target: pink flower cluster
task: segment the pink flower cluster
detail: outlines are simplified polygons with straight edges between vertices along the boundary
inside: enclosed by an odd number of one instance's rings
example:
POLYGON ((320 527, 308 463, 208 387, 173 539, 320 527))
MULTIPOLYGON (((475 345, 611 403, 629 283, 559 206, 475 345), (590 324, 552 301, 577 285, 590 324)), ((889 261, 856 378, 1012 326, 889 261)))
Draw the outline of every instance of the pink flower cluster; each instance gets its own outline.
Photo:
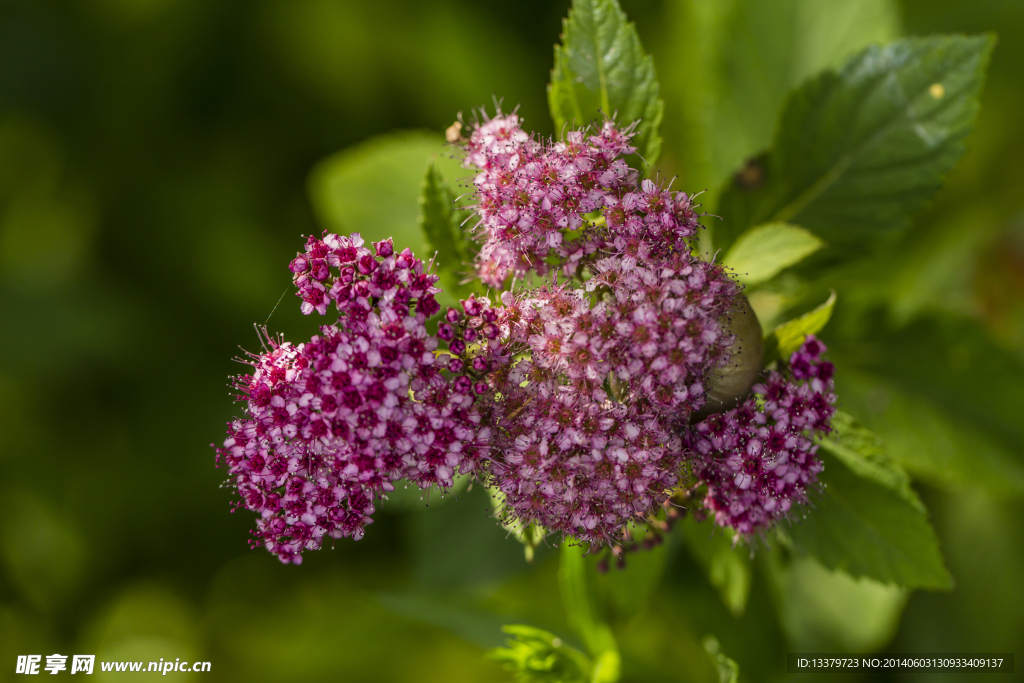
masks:
POLYGON ((542 142, 522 131, 518 115, 497 115, 473 129, 466 147, 466 165, 476 168, 477 215, 483 240, 476 267, 484 284, 499 287, 510 277, 551 276, 550 284, 501 295, 501 306, 473 296, 441 315, 436 275, 407 249, 397 254, 390 239, 367 246, 358 235, 311 237, 290 265, 303 313, 337 311, 338 319, 305 344, 272 343, 265 353, 251 357, 252 373, 236 379, 246 416, 231 423, 222 450, 241 505, 260 514, 254 540, 284 561, 299 563, 302 551, 321 547, 324 538, 362 537, 377 500, 404 478, 421 487, 451 487, 456 474, 474 475, 504 496, 504 516, 595 545, 623 544, 630 523, 645 524, 679 488, 687 463, 706 490, 704 505, 717 521, 747 538, 785 515, 794 503, 803 502, 821 467, 814 455, 813 434, 827 432, 833 410, 832 365, 820 359, 825 347, 811 336, 789 360, 787 374, 772 372, 738 408, 690 425, 704 401, 712 372, 728 363, 734 339, 729 332, 729 317, 741 309, 740 288, 720 266, 694 255, 690 242, 699 224, 690 197, 643 179, 625 163, 632 131, 607 122, 597 131, 569 131, 562 142, 542 142))
MULTIPOLYGON (((427 334, 424 321, 439 308, 434 300, 436 276, 423 273, 422 263, 407 250, 395 255, 389 241, 375 245, 375 255, 364 248, 360 239, 327 235, 323 241, 310 239, 306 253, 291 262, 305 310, 317 310, 329 296, 342 314, 338 325, 321 327, 321 334, 301 345, 278 344, 252 361, 254 372, 236 380, 246 403, 247 418, 232 423, 222 451, 244 506, 263 515, 255 536, 284 561, 300 562, 300 551, 319 547, 324 536, 360 538, 373 510, 373 498, 392 489, 394 480, 405 477, 422 487, 451 487, 454 474, 475 472, 489 447, 490 431, 476 406, 476 396, 489 390, 480 384, 481 371, 457 357, 443 364, 437 360, 438 338, 427 334)), ((461 325, 443 325, 439 337, 449 343, 449 352, 465 350, 465 340, 477 335, 470 318, 461 325)), ((496 340, 499 333, 488 328, 484 331, 496 340)), ((467 308, 481 308, 474 300, 467 308)), ((493 355, 501 353, 497 341, 493 355)))
POLYGON ((609 236, 627 237, 651 234, 676 244, 695 233, 698 221, 687 194, 663 189, 648 179, 638 185, 638 175, 621 158, 635 151, 629 143, 633 127, 621 131, 609 120, 597 131, 569 131, 561 142, 543 142, 523 131, 518 114, 499 114, 473 129, 466 148, 465 166, 479 170, 474 180, 478 202, 475 208, 485 238, 477 259, 478 273, 484 284, 499 288, 510 274, 521 279, 530 271, 542 274, 549 270, 551 257, 570 275, 576 268, 580 259, 600 249, 609 236))
POLYGON ((789 363, 792 380, 777 372, 769 372, 763 382, 752 387, 754 395, 734 409, 711 416, 696 426, 690 437, 690 444, 695 453, 694 474, 707 491, 703 504, 719 526, 732 528, 740 538, 749 538, 786 516, 794 504, 806 503, 808 490, 815 485, 822 466, 816 455, 817 447, 812 440, 813 436, 828 434, 836 400, 832 381, 833 365, 821 359, 826 347, 810 334, 801 348, 792 354, 789 363))
POLYGON ((533 523, 599 545, 620 541, 626 524, 642 520, 665 503, 677 481, 685 455, 681 438, 692 412, 703 406, 707 373, 728 361, 731 339, 722 324, 734 307, 739 290, 721 268, 680 251, 659 250, 644 240, 628 250, 631 254, 611 255, 594 262, 594 276, 583 287, 559 286, 540 288, 516 298, 506 293, 502 320, 508 325, 510 346, 528 351, 530 358, 507 367, 492 378, 504 398, 490 465, 491 482, 503 493, 506 510, 523 523, 533 523))

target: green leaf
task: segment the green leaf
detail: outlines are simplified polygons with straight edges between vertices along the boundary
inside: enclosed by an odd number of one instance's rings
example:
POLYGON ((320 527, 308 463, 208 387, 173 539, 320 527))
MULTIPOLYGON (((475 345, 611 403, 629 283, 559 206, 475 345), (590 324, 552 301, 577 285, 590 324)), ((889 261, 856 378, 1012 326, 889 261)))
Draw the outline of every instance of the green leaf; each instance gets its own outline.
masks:
POLYGON ((991 495, 1024 495, 1024 460, 1019 453, 1011 452, 984 430, 973 426, 956 415, 948 415, 926 398, 900 389, 884 376, 866 374, 844 366, 836 381, 838 395, 842 396, 843 404, 856 411, 884 441, 891 456, 915 477, 947 489, 981 488, 991 495))
POLYGON ((578 127, 614 114, 621 125, 640 120, 633 142, 649 168, 654 164, 660 154, 661 140, 658 133, 663 113, 663 107, 652 58, 644 52, 634 24, 628 21, 616 0, 575 0, 563 24, 562 45, 556 45, 554 63, 548 90, 549 106, 556 130, 563 131, 567 125, 578 127))
POLYGON ((816 439, 820 448, 835 456, 856 475, 873 480, 899 493, 906 500, 923 512, 924 508, 917 495, 910 486, 910 478, 898 463, 888 456, 884 445, 879 437, 859 423, 850 415, 838 410, 830 421, 835 432, 828 437, 816 439))
POLYGON ((1003 494, 1024 492, 1024 423, 1020 418, 1020 397, 1024 379, 1024 364, 1016 354, 993 343, 987 332, 972 320, 956 316, 932 316, 894 330, 877 317, 869 317, 862 326, 866 333, 858 338, 837 338, 830 350, 842 372, 837 373, 837 385, 866 422, 883 433, 894 454, 914 472, 946 487, 982 486, 988 491, 1003 494))
POLYGON ((985 68, 995 41, 990 37, 942 36, 901 40, 884 47, 870 47, 846 63, 839 72, 827 71, 796 90, 786 103, 771 151, 756 161, 756 182, 741 174, 723 194, 717 213, 724 219, 716 233, 716 243, 723 248, 750 226, 768 222, 796 222, 832 243, 864 246, 908 226, 910 214, 923 207, 963 152, 965 138, 972 128, 985 68))
POLYGON ((432 253, 436 253, 437 272, 441 279, 443 288, 457 298, 466 298, 475 290, 471 287, 460 283, 472 269, 473 249, 462 228, 462 221, 455 211, 455 197, 437 166, 436 161, 432 159, 428 164, 421 191, 419 225, 428 242, 432 253))
POLYGON ((358 232, 368 241, 377 241, 392 237, 397 249, 410 248, 420 257, 427 261, 433 253, 419 225, 420 203, 424 167, 432 160, 445 178, 458 179, 468 174, 452 156, 451 150, 439 135, 417 131, 407 131, 377 137, 333 155, 320 162, 310 174, 308 186, 314 211, 320 225, 326 230, 343 234, 358 232))
POLYGON ((831 317, 836 298, 836 294, 834 290, 826 302, 809 312, 799 317, 777 326, 765 339, 764 361, 766 365, 777 359, 786 359, 802 345, 807 335, 815 334, 825 327, 831 317))
POLYGON ((908 500, 904 492, 890 487, 878 473, 877 463, 864 463, 857 467, 857 473, 829 448, 823 448, 818 452, 826 468, 819 479, 825 486, 824 496, 814 501, 814 508, 788 531, 795 550, 814 556, 829 569, 841 569, 855 577, 864 577, 909 588, 949 589, 953 582, 944 566, 937 539, 919 502, 908 500))
POLYGON ((619 679, 620 657, 614 636, 609 626, 603 621, 589 577, 590 573, 583 549, 567 540, 562 545, 559 573, 559 583, 567 619, 581 636, 588 651, 594 660, 592 683, 613 683, 619 679))
POLYGON ((779 620, 794 650, 806 652, 872 652, 884 647, 895 634, 909 593, 905 589, 864 578, 857 579, 840 570, 830 571, 812 557, 796 556, 785 562, 781 559, 782 552, 762 553, 758 560, 766 570, 778 609, 779 620))
POLYGON ((752 570, 749 553, 742 548, 734 547, 730 532, 719 529, 710 523, 698 523, 691 516, 687 516, 678 524, 691 554, 698 562, 707 574, 709 581, 718 591, 723 602, 733 615, 738 617, 743 614, 749 596, 752 580, 752 570))
MULTIPOLYGON (((683 0, 666 4, 669 44, 656 51, 669 57, 658 62, 666 95, 679 101, 684 120, 676 127, 682 131, 687 182, 691 188, 710 188, 714 193, 750 157, 770 146, 780 109, 791 90, 807 78, 827 68, 839 67, 853 54, 871 44, 883 44, 899 37, 899 8, 894 0, 846 0, 840 3, 817 0, 683 0)), ((714 205, 714 198, 705 198, 707 204, 714 205)))
POLYGON ((592 664, 585 654, 565 644, 560 638, 549 632, 526 625, 507 625, 502 628, 503 632, 511 636, 506 642, 506 646, 490 651, 489 656, 505 665, 506 669, 514 673, 520 683, 587 683, 591 680, 592 664))
POLYGON ((733 245, 723 260, 723 264, 735 271, 737 280, 744 284, 751 285, 761 283, 773 277, 784 269, 799 262, 822 247, 824 243, 811 233, 801 227, 782 223, 770 223, 753 228, 744 233, 733 245))
POLYGON ((737 683, 739 674, 739 667, 736 662, 722 653, 718 640, 713 636, 709 635, 704 638, 703 645, 718 673, 719 683, 737 683))

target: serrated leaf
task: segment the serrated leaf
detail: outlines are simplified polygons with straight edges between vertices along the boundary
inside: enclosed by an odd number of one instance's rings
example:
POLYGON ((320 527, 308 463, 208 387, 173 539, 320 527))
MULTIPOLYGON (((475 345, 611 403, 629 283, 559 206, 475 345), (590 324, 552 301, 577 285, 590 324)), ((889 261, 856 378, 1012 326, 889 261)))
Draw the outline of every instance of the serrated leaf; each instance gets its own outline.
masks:
POLYGON ((418 224, 424 167, 432 160, 443 175, 451 180, 467 175, 439 135, 417 131, 407 131, 376 137, 324 159, 311 172, 308 184, 311 201, 318 221, 324 229, 343 234, 358 232, 368 241, 378 241, 392 236, 397 249, 410 248, 421 258, 429 259, 432 253, 418 224))
POLYGON ((472 248, 462 227, 462 220, 455 211, 455 196, 437 166, 436 161, 432 159, 428 164, 421 190, 419 225, 428 243, 431 253, 436 253, 436 268, 444 289, 457 298, 466 298, 474 291, 472 287, 461 284, 466 272, 471 271, 472 248))
POLYGON ((839 72, 827 71, 796 90, 785 104, 771 151, 756 161, 758 182, 739 176, 724 192, 717 212, 724 219, 716 230, 716 245, 727 246, 749 226, 770 222, 796 222, 834 244, 868 246, 880 237, 900 231, 909 224, 909 215, 921 208, 940 186, 943 176, 963 153, 963 142, 973 125, 984 73, 994 42, 991 37, 942 36, 901 40, 884 47, 870 47, 846 63, 839 72))
POLYGON ((733 546, 730 532, 721 530, 710 523, 697 523, 690 515, 678 524, 686 541, 687 548, 707 574, 709 582, 717 589, 724 604, 734 616, 740 617, 744 612, 749 595, 752 581, 752 569, 748 550, 733 546))
POLYGON ((902 492, 891 488, 870 477, 858 476, 840 459, 824 449, 818 452, 826 468, 819 478, 826 486, 823 496, 813 499, 814 507, 788 531, 795 550, 813 556, 829 569, 841 569, 855 577, 864 577, 909 588, 949 589, 953 582, 944 565, 936 537, 922 508, 907 500, 902 492))
POLYGON ((895 330, 876 318, 868 318, 863 337, 837 340, 830 351, 844 370, 838 374, 837 384, 859 408, 859 414, 893 441, 894 453, 912 470, 948 487, 981 486, 996 493, 1019 493, 1024 483, 1024 423, 1020 418, 1020 394, 1024 381, 1024 364, 1015 354, 995 344, 975 321, 955 316, 926 317, 895 330))
POLYGON ((578 127, 615 115, 619 124, 626 125, 638 120, 637 134, 632 141, 649 168, 660 154, 661 140, 658 133, 663 113, 663 107, 652 58, 644 52, 634 24, 628 21, 617 0, 575 0, 563 25, 562 44, 555 47, 554 64, 548 89, 549 108, 557 131, 563 131, 567 125, 578 127))
POLYGON ((723 264, 734 270, 738 281, 744 284, 751 285, 763 282, 773 277, 784 269, 799 262, 822 247, 824 243, 817 237, 801 227, 784 223, 770 223, 752 228, 740 236, 723 259, 723 264))
POLYGON ((505 647, 490 650, 489 656, 505 665, 521 683, 590 683, 592 672, 592 663, 583 653, 567 645, 552 633, 527 625, 507 625, 502 628, 503 632, 510 636, 505 647))
POLYGON ((826 302, 809 312, 799 317, 777 326, 770 334, 765 337, 764 350, 764 361, 766 365, 778 359, 785 360, 802 345, 807 335, 815 334, 825 327, 831 317, 836 298, 836 294, 834 290, 826 302))
POLYGON ((834 432, 827 437, 816 439, 820 447, 840 460, 856 475, 873 480, 897 492, 918 509, 924 511, 924 507, 917 495, 910 486, 910 478, 900 465, 887 454, 886 449, 879 437, 859 423, 850 415, 838 410, 830 421, 834 432))
POLYGON ((856 411, 885 442, 888 452, 914 477, 947 489, 980 488, 994 495, 1024 495, 1024 463, 1020 453, 1011 452, 984 430, 975 427, 954 415, 947 415, 926 398, 900 389, 884 376, 866 374, 845 366, 836 381, 838 395, 842 396, 843 404, 856 411))
MULTIPOLYGON (((899 8, 894 0, 847 0, 843 2, 822 2, 818 0, 684 0, 666 4, 669 42, 658 52, 669 56, 658 63, 667 98, 675 95, 684 118, 679 128, 683 136, 687 183, 692 189, 709 188, 714 195, 745 160, 770 146, 780 109, 792 89, 822 69, 840 67, 850 56, 870 44, 883 44, 899 37, 899 8)), ((714 205, 714 197, 705 196, 705 204, 714 205)))

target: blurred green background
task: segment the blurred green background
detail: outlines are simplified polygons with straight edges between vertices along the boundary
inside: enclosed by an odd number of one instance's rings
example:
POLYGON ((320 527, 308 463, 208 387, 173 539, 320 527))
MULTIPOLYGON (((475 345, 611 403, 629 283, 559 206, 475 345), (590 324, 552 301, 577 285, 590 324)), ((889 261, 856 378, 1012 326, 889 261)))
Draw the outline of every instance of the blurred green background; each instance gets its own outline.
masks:
MULTIPOLYGON (((550 135, 545 86, 567 2, 478 3, 467 0, 291 0, 0 0, 0 681, 12 677, 17 654, 90 653, 107 660, 196 659, 212 661, 211 680, 374 681, 511 681, 483 652, 502 643, 501 623, 529 623, 569 636, 556 590, 557 553, 542 552, 533 566, 489 515, 490 503, 480 487, 424 505, 413 495, 386 503, 363 540, 308 554, 300 569, 246 547, 252 514, 233 513, 208 443, 223 440, 223 423, 237 412, 225 384, 239 347, 258 346, 252 324, 265 321, 291 280, 286 265, 306 235, 328 227, 309 199, 306 181, 319 160, 377 135, 408 129, 439 135, 457 115, 500 98, 521 110, 528 127, 550 135)), ((679 532, 658 555, 656 588, 616 614, 626 680, 715 680, 700 641, 713 633, 751 682, 783 677, 785 652, 806 649, 948 652, 1009 651, 1024 641, 1024 447, 1014 441, 1024 416, 1024 385, 1011 382, 1024 364, 1024 8, 1017 0, 861 2, 859 14, 838 3, 768 0, 743 14, 744 2, 622 0, 655 62, 666 100, 661 175, 680 176, 673 187, 714 192, 745 159, 770 143, 776 113, 788 88, 849 55, 840 48, 912 34, 995 31, 999 38, 969 149, 937 198, 891 254, 848 269, 833 283, 842 301, 826 337, 836 353, 842 399, 886 439, 917 481, 957 586, 948 593, 912 593, 831 574, 813 561, 763 552, 753 562, 718 569, 748 577, 749 603, 723 601, 698 551, 679 532), (949 415, 971 408, 999 407, 960 427, 949 415), (941 449, 949 468, 931 469, 920 449, 941 449), (967 384, 942 383, 951 373, 967 384)), ((289 292, 268 325, 297 341, 315 330, 289 292)), ((804 291, 783 282, 761 298, 764 311, 800 308, 804 291)), ((652 562, 639 557, 622 578, 652 562)))

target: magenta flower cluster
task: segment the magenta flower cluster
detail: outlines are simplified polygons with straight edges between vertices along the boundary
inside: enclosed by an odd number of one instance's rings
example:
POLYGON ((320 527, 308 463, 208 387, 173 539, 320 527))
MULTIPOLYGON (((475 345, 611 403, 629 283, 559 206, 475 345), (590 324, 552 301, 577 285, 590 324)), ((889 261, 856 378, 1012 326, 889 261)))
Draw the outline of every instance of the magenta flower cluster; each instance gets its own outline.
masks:
POLYGON ((720 265, 694 255, 691 241, 700 226, 690 197, 639 177, 625 161, 633 132, 606 121, 598 130, 569 131, 562 142, 545 142, 523 132, 518 116, 497 114, 474 128, 465 144, 465 166, 475 169, 476 227, 482 243, 474 266, 484 285, 499 288, 511 282, 498 305, 475 295, 442 314, 435 273, 407 249, 397 254, 390 240, 367 246, 358 235, 311 237, 290 265, 303 313, 336 311, 338 320, 298 347, 270 339, 267 351, 251 358, 252 372, 235 380, 246 415, 231 423, 222 449, 240 505, 259 514, 253 545, 262 545, 286 562, 299 562, 303 551, 321 547, 325 538, 361 538, 379 500, 402 478, 422 488, 451 488, 457 474, 473 475, 503 498, 503 517, 598 546, 623 543, 630 524, 645 524, 679 491, 696 484, 706 492, 703 504, 717 522, 748 538, 787 514, 793 504, 803 502, 820 469, 811 437, 828 431, 833 402, 830 364, 822 360, 824 345, 810 337, 782 371, 769 374, 738 407, 693 425, 715 371, 728 363, 735 339, 729 333, 729 317, 740 310, 741 289, 720 265))
MULTIPOLYGON (((324 311, 331 301, 341 313, 337 324, 321 327, 321 334, 296 347, 281 343, 253 360, 254 373, 238 378, 237 384, 246 403, 248 418, 232 423, 222 451, 244 506, 261 514, 256 539, 284 561, 299 562, 301 550, 318 548, 325 536, 360 538, 373 510, 373 498, 393 488, 393 481, 404 477, 421 486, 452 486, 455 473, 474 473, 489 448, 490 430, 475 405, 479 372, 467 372, 453 360, 442 366, 437 360, 438 338, 426 333, 425 320, 438 311, 436 280, 408 250, 395 254, 390 241, 378 243, 372 253, 355 234, 351 238, 328 235, 322 240, 309 239, 305 252, 290 264, 305 311, 324 311)), ((474 331, 471 327, 446 325, 439 334, 457 348, 474 331)))
POLYGON ((827 348, 810 334, 800 349, 793 353, 789 361, 789 377, 778 371, 767 373, 762 382, 753 387, 753 395, 736 408, 712 416, 695 426, 689 440, 695 455, 693 470, 701 485, 707 488, 703 505, 719 526, 731 528, 741 537, 750 537, 786 516, 794 504, 806 503, 808 490, 815 485, 822 466, 815 455, 818 447, 811 438, 828 434, 836 400, 832 383, 833 365, 821 358, 827 348))
POLYGON ((645 233, 659 236, 667 243, 675 243, 694 234, 698 223, 688 195, 663 189, 648 179, 637 185, 637 172, 629 167, 622 157, 636 151, 629 143, 633 127, 621 131, 609 120, 596 132, 568 131, 562 141, 545 143, 523 131, 517 114, 497 115, 474 128, 466 148, 465 165, 478 171, 473 181, 478 201, 476 209, 484 240, 477 263, 480 279, 488 286, 501 287, 510 274, 522 279, 531 272, 543 274, 549 270, 549 256, 555 256, 567 274, 573 274, 582 258, 602 248, 603 241, 633 237, 645 233), (599 212, 607 228, 595 232, 587 215, 599 212), (584 239, 570 239, 581 228, 588 232, 584 239))

